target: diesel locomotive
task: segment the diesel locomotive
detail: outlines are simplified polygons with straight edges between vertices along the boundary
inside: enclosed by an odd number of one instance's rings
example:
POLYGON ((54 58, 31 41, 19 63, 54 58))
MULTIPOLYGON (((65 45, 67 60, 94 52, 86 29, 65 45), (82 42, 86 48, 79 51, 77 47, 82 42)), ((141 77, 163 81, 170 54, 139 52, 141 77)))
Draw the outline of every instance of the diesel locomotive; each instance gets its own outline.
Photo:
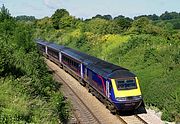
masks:
POLYGON ((131 72, 127 69, 113 64, 97 58, 78 51, 70 48, 41 40, 36 40, 37 45, 40 51, 44 56, 58 65, 73 76, 84 86, 88 88, 89 92, 90 92, 106 105, 106 106, 112 113, 116 113, 118 111, 124 111, 135 110, 139 108, 142 104, 143 100, 137 76, 131 72))

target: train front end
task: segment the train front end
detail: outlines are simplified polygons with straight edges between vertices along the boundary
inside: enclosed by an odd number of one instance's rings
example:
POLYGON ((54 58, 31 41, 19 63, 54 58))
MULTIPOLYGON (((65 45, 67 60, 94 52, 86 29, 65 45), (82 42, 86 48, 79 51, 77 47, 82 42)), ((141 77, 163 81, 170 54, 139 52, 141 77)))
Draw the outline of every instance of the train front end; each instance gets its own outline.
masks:
MULTIPOLYGON (((117 110, 122 111, 129 111, 138 109, 142 104, 143 100, 141 92, 139 83, 137 78, 133 73, 125 71, 125 75, 116 76, 116 78, 111 78, 112 88, 111 93, 111 97, 113 101, 113 103, 116 107, 117 110)), ((124 75, 124 72, 123 73, 124 75)))

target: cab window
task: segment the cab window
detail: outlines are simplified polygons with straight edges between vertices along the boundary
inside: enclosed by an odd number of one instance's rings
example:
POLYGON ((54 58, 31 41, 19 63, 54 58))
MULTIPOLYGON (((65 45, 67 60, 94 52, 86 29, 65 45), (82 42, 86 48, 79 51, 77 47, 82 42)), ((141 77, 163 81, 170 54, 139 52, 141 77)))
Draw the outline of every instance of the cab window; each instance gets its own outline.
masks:
POLYGON ((131 79, 127 80, 116 80, 117 89, 120 90, 134 89, 138 88, 137 87, 135 79, 131 79))

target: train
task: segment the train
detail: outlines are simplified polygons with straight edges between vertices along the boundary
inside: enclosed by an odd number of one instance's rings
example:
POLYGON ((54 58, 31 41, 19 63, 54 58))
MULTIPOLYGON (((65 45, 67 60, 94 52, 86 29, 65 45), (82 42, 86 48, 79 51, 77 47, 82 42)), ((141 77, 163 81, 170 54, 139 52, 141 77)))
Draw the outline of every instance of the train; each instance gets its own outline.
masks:
POLYGON ((36 40, 36 41, 39 51, 47 58, 52 61, 67 72, 69 73, 78 80, 81 84, 87 88, 89 92, 90 92, 106 105, 107 108, 113 113, 115 113, 121 111, 133 111, 138 109, 143 103, 143 99, 139 82, 137 76, 129 70, 127 69, 100 59, 84 53, 65 46, 54 44, 56 43, 48 42, 40 39, 36 40))

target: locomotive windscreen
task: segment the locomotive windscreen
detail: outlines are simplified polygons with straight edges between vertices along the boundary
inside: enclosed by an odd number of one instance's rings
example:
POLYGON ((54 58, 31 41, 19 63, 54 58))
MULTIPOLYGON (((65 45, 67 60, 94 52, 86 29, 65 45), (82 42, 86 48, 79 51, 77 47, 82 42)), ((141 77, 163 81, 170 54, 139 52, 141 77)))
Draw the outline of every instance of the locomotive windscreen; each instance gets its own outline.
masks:
POLYGON ((120 90, 125 90, 132 89, 136 89, 137 88, 136 81, 135 79, 126 79, 128 80, 124 79, 126 80, 118 79, 120 80, 116 80, 117 89, 120 90))

